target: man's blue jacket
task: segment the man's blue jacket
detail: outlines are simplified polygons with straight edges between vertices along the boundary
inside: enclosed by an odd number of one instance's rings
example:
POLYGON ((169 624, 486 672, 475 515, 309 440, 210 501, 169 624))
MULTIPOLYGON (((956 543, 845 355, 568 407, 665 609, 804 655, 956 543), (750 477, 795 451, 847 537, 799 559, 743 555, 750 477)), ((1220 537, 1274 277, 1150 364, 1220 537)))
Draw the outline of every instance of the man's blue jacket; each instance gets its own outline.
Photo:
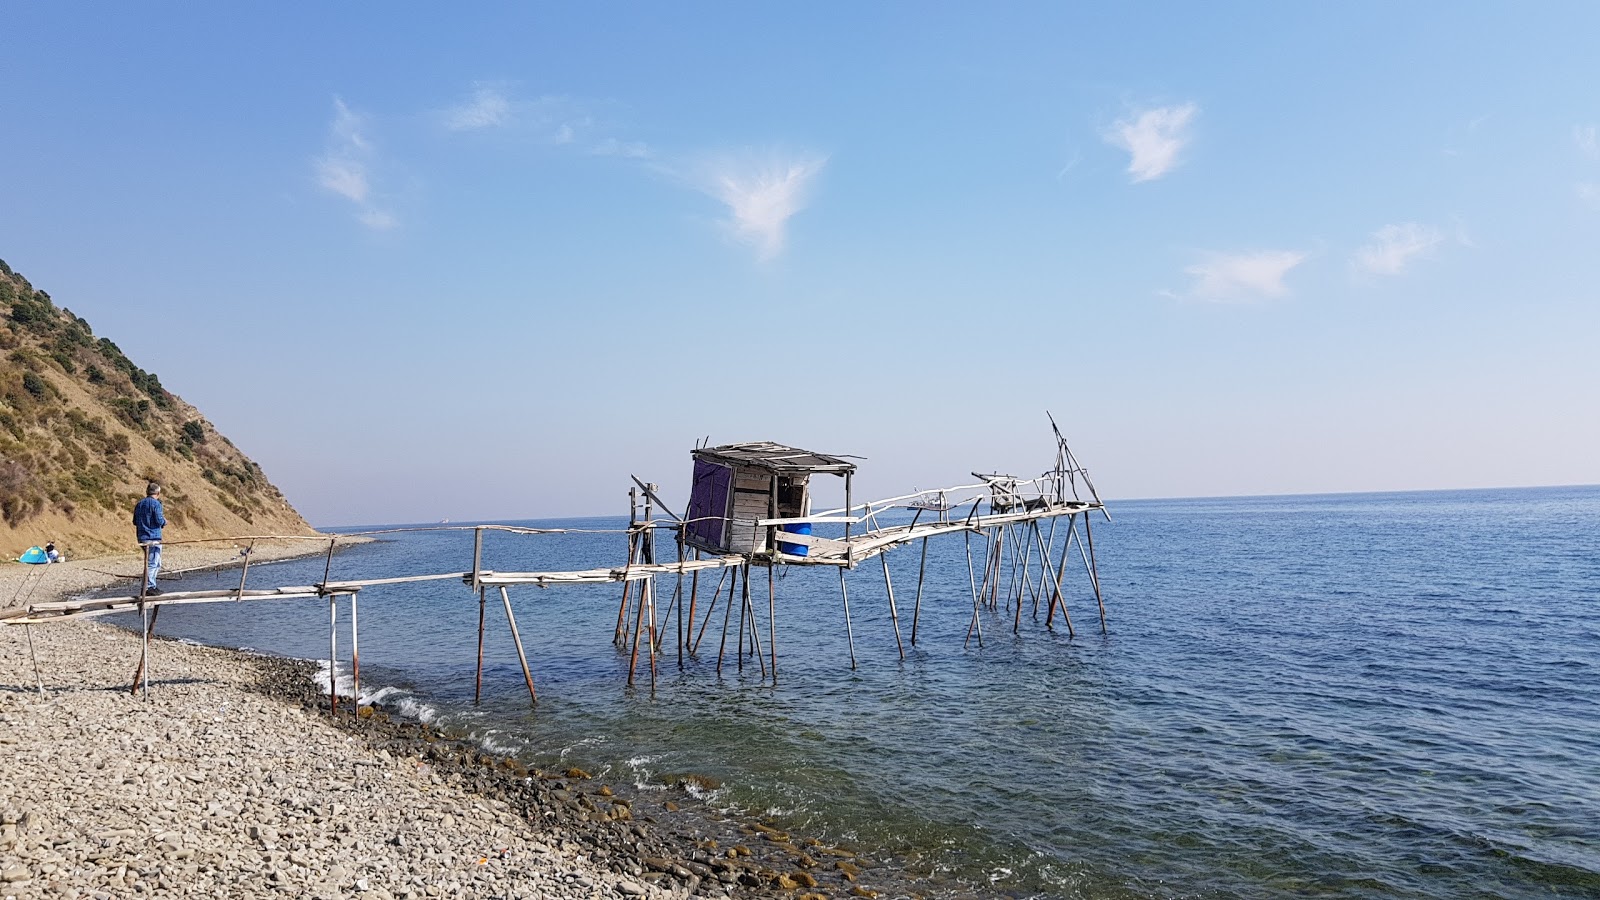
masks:
POLYGON ((166 523, 161 502, 158 498, 146 496, 136 506, 132 515, 138 542, 143 543, 162 540, 162 530, 166 523))

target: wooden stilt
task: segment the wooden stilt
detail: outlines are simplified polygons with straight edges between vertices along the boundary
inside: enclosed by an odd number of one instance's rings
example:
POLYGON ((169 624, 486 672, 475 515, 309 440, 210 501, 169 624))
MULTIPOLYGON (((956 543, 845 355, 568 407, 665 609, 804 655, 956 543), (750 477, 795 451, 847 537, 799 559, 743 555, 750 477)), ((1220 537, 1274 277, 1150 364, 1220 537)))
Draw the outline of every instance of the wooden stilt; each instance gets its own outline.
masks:
MULTIPOLYGON (((632 582, 625 577, 614 642, 619 648, 627 643, 627 616, 631 606, 631 598, 632 582)), ((629 488, 630 507, 627 546, 628 553, 624 571, 632 566, 635 560, 639 537, 635 529, 637 521, 637 492, 635 488, 629 488)))
POLYGON ((847 631, 847 637, 852 671, 857 667, 853 644, 853 631, 848 603, 848 596, 845 579, 845 568, 840 566, 838 570, 847 631))
MULTIPOLYGON (((696 608, 699 570, 697 569, 691 573, 688 619, 690 629, 693 629, 696 608)), ((701 558, 701 552, 700 548, 694 548, 694 560, 698 562, 701 558)), ((680 526, 680 537, 682 532, 684 526, 680 526)), ((694 654, 694 649, 690 648, 690 654, 694 654)), ((680 638, 680 642, 688 638, 680 638)), ((694 644, 698 646, 698 640, 694 644)))
POLYGON ((691 648, 691 655, 697 655, 699 645, 704 636, 704 632, 709 623, 719 599, 722 586, 729 571, 727 567, 722 567, 718 582, 707 611, 693 646, 691 648))
MULTIPOLYGON (((730 585, 729 595, 725 607, 725 616, 718 656, 716 674, 721 675, 726 646, 726 640, 732 612, 734 605, 734 593, 736 589, 737 576, 735 572, 734 580, 735 584, 730 585)), ((710 611, 706 618, 710 619, 710 611)))
POLYGON ((528 664, 518 628, 510 602, 507 588, 503 585, 499 587, 504 608, 517 652, 520 664, 525 677, 525 682, 530 695, 530 702, 536 704, 537 700, 534 684, 528 664))
POLYGON ((658 641, 658 628, 653 586, 654 581, 653 576, 645 579, 642 586, 641 606, 648 606, 649 621, 648 625, 649 631, 646 637, 649 648, 650 678, 651 690, 653 695, 656 687, 657 667, 656 649, 658 641))
POLYGON ((749 590, 749 563, 744 567, 744 576, 742 582, 742 594, 744 605, 748 613, 748 619, 751 643, 750 642, 751 653, 758 661, 762 678, 766 678, 767 672, 766 659, 762 652, 759 633, 759 628, 749 590))
POLYGON ((474 704, 480 702, 483 671, 486 611, 486 588, 480 585, 479 590, 479 610, 477 652, 477 659, 474 704))
POLYGON ((142 685, 147 694, 148 681, 145 676, 146 668, 146 660, 149 639, 153 634, 153 629, 162 607, 156 606, 148 610, 148 615, 143 607, 145 602, 141 601, 142 634, 141 655, 139 664, 133 677, 130 694, 138 694, 142 685))
MULTIPOLYGON (((338 701, 336 689, 337 632, 336 625, 336 596, 331 594, 327 597, 329 602, 330 622, 329 691, 330 703, 330 715, 338 715, 338 701)), ((330 544, 330 561, 331 559, 331 542, 330 544)))
MULTIPOLYGON (((1054 571, 1050 571, 1050 560, 1048 548, 1042 548, 1041 553, 1041 560, 1053 588, 1050 598, 1046 621, 1047 628, 1053 629, 1053 616, 1056 605, 1059 601, 1069 632, 1069 637, 1075 637, 1075 630, 1067 613, 1065 601, 1060 590, 1060 585, 1063 572, 1059 566, 1054 571)), ((1066 548, 1064 545, 1062 559, 1064 565, 1066 548)))
POLYGON ((969 583, 973 605, 973 613, 963 645, 964 650, 970 642, 975 630, 978 635, 980 650, 982 646, 982 639, 980 617, 980 593, 977 586, 974 569, 973 558, 970 545, 972 532, 967 530, 965 537, 967 566, 969 571, 969 583))
POLYGON ((632 648, 628 673, 628 685, 632 686, 634 682, 634 675, 639 653, 639 644, 641 637, 645 607, 644 599, 642 595, 645 588, 641 584, 641 597, 636 605, 637 609, 632 634, 631 644, 632 648))
POLYGON ((915 647, 917 643, 921 601, 923 593, 928 546, 928 538, 924 537, 921 542, 921 555, 919 565, 919 574, 914 604, 913 625, 911 636, 911 644, 915 647))
POLYGON ((745 656, 745 645, 748 628, 746 618, 749 605, 748 596, 748 562, 740 567, 740 574, 736 575, 742 585, 741 599, 739 605, 739 624, 738 645, 736 649, 737 670, 742 672, 743 660, 745 656))
POLYGON ((27 637, 33 668, 36 678, 36 682, 39 693, 41 697, 46 696, 32 634, 31 623, 24 626, 27 637))
MULTIPOLYGON (((684 652, 685 634, 683 624, 683 606, 681 599, 683 584, 683 572, 681 566, 684 561, 682 527, 679 526, 676 544, 677 552, 677 560, 680 566, 677 576, 677 584, 674 595, 674 604, 677 609, 677 638, 676 642, 678 666, 681 670, 684 666, 684 652)), ((689 621, 692 628, 692 613, 689 621)))
POLYGON ((769 563, 768 568, 769 603, 769 651, 771 659, 771 675, 774 685, 777 681, 775 618, 775 585, 774 564, 769 563))
POLYGON ((882 565, 889 605, 900 657, 904 661, 905 654, 898 622, 898 617, 886 553, 879 553, 882 565))
POLYGON ((360 699, 361 695, 360 686, 358 629, 358 592, 350 592, 352 670, 353 688, 352 708, 358 715, 360 708, 360 699))
POLYGON ((1107 633, 1106 616, 1100 584, 1098 579, 1097 568, 1094 557, 1092 537, 1092 529, 1090 525, 1090 516, 1086 513, 1084 517, 1089 553, 1088 569, 1096 597, 1103 634, 1107 633))
POLYGON ((238 590, 236 598, 236 602, 241 602, 248 572, 256 541, 252 540, 245 550, 244 558, 238 590))

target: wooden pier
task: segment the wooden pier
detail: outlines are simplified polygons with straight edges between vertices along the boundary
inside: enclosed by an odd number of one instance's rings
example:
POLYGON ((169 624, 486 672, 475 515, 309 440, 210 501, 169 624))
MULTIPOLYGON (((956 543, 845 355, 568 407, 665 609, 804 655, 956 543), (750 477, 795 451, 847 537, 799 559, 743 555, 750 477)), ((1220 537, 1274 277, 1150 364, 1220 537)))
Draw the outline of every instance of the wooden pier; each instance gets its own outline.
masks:
POLYGON ((220 539, 246 543, 237 589, 169 592, 136 595, 35 603, 8 614, 4 624, 30 626, 124 612, 141 614, 144 649, 130 689, 148 691, 149 640, 161 607, 178 605, 317 599, 329 602, 329 706, 338 713, 338 600, 348 598, 353 707, 360 698, 358 595, 365 589, 416 582, 458 580, 477 595, 479 636, 476 698, 481 697, 485 624, 490 590, 498 591, 532 702, 538 698, 510 596, 511 587, 619 583, 623 586, 612 643, 629 657, 627 683, 632 686, 642 656, 646 657, 652 693, 667 640, 660 623, 676 614, 677 664, 696 656, 719 603, 725 604, 715 670, 722 672, 735 605, 739 608, 734 651, 740 669, 751 658, 774 684, 778 677, 778 605, 774 570, 780 566, 830 566, 838 570, 843 623, 852 669, 857 665, 846 572, 878 557, 900 658, 907 656, 887 553, 897 547, 919 544, 920 558, 911 619, 910 644, 917 645, 930 539, 963 534, 972 610, 964 646, 983 642, 981 611, 1010 612, 1014 632, 1020 631, 1024 606, 1046 606, 1044 626, 1053 630, 1058 613, 1070 636, 1076 634, 1061 586, 1068 570, 1081 561, 1103 633, 1108 626, 1094 552, 1091 515, 1110 516, 1052 420, 1056 443, 1055 465, 1036 479, 974 472, 977 482, 857 504, 850 499, 855 464, 849 460, 767 442, 697 447, 689 502, 683 517, 672 513, 661 500, 658 485, 633 478, 627 529, 536 528, 508 525, 441 526, 307 537, 260 536, 220 539), (419 530, 473 531, 471 567, 460 571, 350 580, 333 579, 334 553, 340 540, 419 530), (627 536, 628 558, 622 566, 563 571, 501 572, 484 566, 484 536, 494 531, 526 536, 580 533, 619 533, 627 536), (315 584, 249 589, 250 551, 257 540, 326 541, 325 577, 315 584), (809 481, 818 474, 843 477, 845 506, 812 514, 809 481), (765 644, 750 586, 752 567, 767 569, 765 644), (667 577, 675 583, 663 617, 658 614, 656 582, 667 577), (701 578, 715 571, 718 579, 701 612, 701 578), (672 539, 673 560, 658 560, 657 535, 672 539))

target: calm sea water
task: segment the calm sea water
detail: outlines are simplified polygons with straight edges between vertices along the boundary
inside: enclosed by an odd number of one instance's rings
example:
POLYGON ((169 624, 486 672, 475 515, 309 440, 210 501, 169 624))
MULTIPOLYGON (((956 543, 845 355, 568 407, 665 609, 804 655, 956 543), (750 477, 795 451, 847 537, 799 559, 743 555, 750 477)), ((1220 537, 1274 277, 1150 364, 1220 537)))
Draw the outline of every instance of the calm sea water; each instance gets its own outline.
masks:
MULTIPOLYGON (((627 658, 611 646, 619 587, 513 588, 511 594, 541 696, 531 711, 503 614, 491 603, 484 703, 472 705, 477 599, 456 581, 367 589, 360 600, 363 683, 417 713, 468 729, 493 747, 547 762, 557 757, 643 783, 668 772, 703 772, 725 781, 716 802, 771 816, 793 829, 888 856, 956 891, 1051 897, 1215 897, 1305 895, 1357 897, 1600 896, 1600 487, 1122 502, 1094 530, 1111 629, 1102 636, 1082 569, 1067 576, 1076 638, 1025 615, 1016 635, 1010 614, 984 612, 984 647, 963 647, 972 606, 962 536, 934 539, 915 647, 900 661, 876 560, 848 575, 859 669, 851 671, 835 572, 790 570, 778 583, 778 685, 764 682, 753 661, 714 672, 723 609, 719 604, 696 660, 662 659, 656 689, 624 687, 627 658)), ((327 604, 289 602, 167 608, 160 633, 308 658, 327 656, 327 604)), ((470 569, 471 533, 427 532, 394 536, 336 556, 335 579, 470 569)), ((626 557, 621 535, 512 536, 490 535, 484 566, 508 572, 617 565, 626 557)), ((907 641, 918 557, 915 546, 889 555, 907 641)), ((322 560, 252 567, 251 584, 298 584, 321 580, 322 560)), ((751 579, 765 638, 766 573, 755 569, 751 579)), ((185 578, 182 588, 229 584, 237 574, 185 578)), ((615 528, 621 520, 591 519, 538 524, 615 528)), ((658 587, 665 608, 674 582, 658 587)))

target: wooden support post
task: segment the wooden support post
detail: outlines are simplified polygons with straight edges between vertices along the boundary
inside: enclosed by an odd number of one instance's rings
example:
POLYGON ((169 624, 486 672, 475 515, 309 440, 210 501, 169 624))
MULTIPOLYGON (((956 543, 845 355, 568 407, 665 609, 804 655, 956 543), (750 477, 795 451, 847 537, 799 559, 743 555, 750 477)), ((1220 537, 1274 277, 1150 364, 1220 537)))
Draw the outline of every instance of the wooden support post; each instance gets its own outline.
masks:
POLYGON ((46 694, 39 665, 32 635, 31 624, 27 624, 24 626, 27 637, 33 667, 36 678, 36 682, 39 693, 41 697, 45 697, 46 694))
POLYGON ((903 661, 905 657, 904 648, 898 623, 898 617, 889 569, 887 562, 887 552, 879 554, 882 565, 889 605, 900 657, 903 661))
MULTIPOLYGON (((721 567, 719 579, 707 611, 694 643, 690 650, 691 655, 697 655, 699 646, 719 599, 722 586, 728 573, 728 567, 721 567)), ((695 574, 698 575, 698 569, 695 574)), ((699 552, 697 549, 697 557, 699 552)))
POLYGON ((1094 556, 1092 538, 1092 529, 1090 525, 1090 515, 1085 513, 1085 529, 1088 540, 1089 556, 1089 573, 1096 597, 1103 634, 1107 633, 1106 616, 1100 584, 1098 578, 1097 567, 1094 556))
POLYGON ((474 703, 479 703, 481 699, 481 690, 483 671, 486 611, 486 589, 481 584, 478 588, 479 598, 479 610, 476 673, 474 703))
POLYGON ((644 593, 646 587, 641 585, 639 600, 632 633, 630 663, 628 673, 628 685, 633 686, 636 666, 639 654, 639 643, 641 638, 645 608, 644 593))
MULTIPOLYGON (((1052 573, 1050 569, 1050 560, 1048 548, 1041 548, 1041 562, 1053 588, 1050 598, 1046 622, 1047 628, 1053 629, 1053 616, 1056 604, 1060 603, 1069 633, 1069 637, 1075 637, 1075 630, 1072 625, 1060 587, 1063 571, 1061 567, 1057 567, 1052 573)), ((1062 563, 1064 566, 1066 546, 1063 547, 1062 563)))
POLYGON ((749 562, 741 564, 740 572, 736 577, 742 585, 741 597, 739 607, 738 644, 736 648, 737 671, 742 672, 742 666, 745 653, 745 640, 748 629, 746 618, 749 605, 748 596, 748 570, 749 562))
POLYGON ((844 515, 847 520, 844 524, 844 540, 846 544, 846 566, 850 568, 854 567, 854 554, 853 547, 850 543, 852 523, 848 520, 853 517, 851 490, 851 474, 847 471, 844 475, 845 483, 845 508, 844 515))
POLYGON ((769 601, 769 651, 771 659, 771 676, 775 685, 777 681, 775 619, 775 576, 774 571, 776 564, 769 562, 768 569, 769 601))
MULTIPOLYGON (((1076 512, 1069 517, 1069 531, 1063 546, 1057 569, 1058 584, 1064 576, 1067 556, 1076 539, 1076 512)), ((1064 596, 1058 589, 1057 594, 1064 619, 1068 625, 1069 635, 1075 637, 1075 631, 1070 618, 1070 614, 1064 596)), ((1046 625, 1050 624, 1049 616, 1046 625)))
POLYGON ((147 695, 148 687, 148 681, 145 675, 149 640, 153 633, 153 629, 159 614, 161 607, 156 606, 148 610, 148 616, 145 615, 145 602, 141 599, 140 604, 142 624, 142 646, 140 662, 134 674, 129 694, 138 694, 142 686, 147 695))
POLYGON ((917 643, 920 614, 920 606, 923 593, 928 545, 928 537, 923 537, 921 543, 921 555, 919 565, 919 575, 914 604, 913 625, 911 637, 911 644, 915 647, 917 643))
POLYGON ((968 646, 975 630, 978 636, 980 648, 982 648, 982 639, 980 617, 980 594, 976 583, 973 559, 970 543, 972 532, 968 530, 965 535, 967 565, 969 572, 969 583, 973 604, 973 612, 966 637, 963 644, 964 649, 968 646))
POLYGON ((993 575, 992 579, 986 579, 989 586, 989 605, 991 609, 997 609, 997 599, 998 587, 1002 565, 1004 546, 1004 535, 1003 526, 996 528, 993 546, 993 575))
POLYGON ((236 597, 236 602, 242 602, 242 593, 245 587, 248 570, 253 554, 253 549, 256 541, 252 540, 244 552, 244 558, 238 590, 236 597))
POLYGON ((351 638, 353 693, 352 705, 353 711, 359 715, 361 694, 360 687, 358 628, 358 591, 353 591, 349 594, 351 609, 351 638))
MULTIPOLYGON (((693 621, 695 615, 699 574, 699 570, 695 569, 691 574, 688 621, 690 629, 694 628, 693 621)), ((701 558, 701 552, 699 548, 694 548, 694 560, 698 562, 701 558)), ((696 639, 694 647, 690 649, 691 656, 699 644, 696 639)), ((687 526, 680 526, 680 542, 683 531, 687 526)), ((681 641, 687 640, 687 635, 679 640, 681 641)), ((700 633, 703 634, 703 626, 700 633)))
POLYGON ((331 560, 335 548, 336 538, 330 538, 328 551, 326 555, 324 576, 322 584, 326 585, 329 579, 331 572, 331 560))
POLYGON ((853 631, 848 603, 848 596, 844 572, 846 567, 838 567, 839 577, 847 631, 847 638, 852 670, 856 669, 856 659, 853 644, 853 631))
POLYGON ((647 641, 649 648, 650 677, 651 691, 653 697, 656 685, 657 669, 656 649, 658 641, 658 632, 656 608, 654 602, 653 575, 644 580, 642 587, 641 606, 648 606, 649 617, 647 641))
MULTIPOLYGON (((329 694, 330 700, 330 715, 338 715, 338 702, 336 688, 337 631, 336 626, 336 595, 328 594, 330 618, 329 694)), ((330 544, 330 561, 331 559, 331 542, 330 544)), ((326 573, 324 583, 326 585, 326 573)))
MULTIPOLYGON (((681 671, 684 666, 684 652, 685 634, 683 624, 683 604, 681 595, 683 586, 683 573, 682 566, 684 558, 683 526, 680 525, 677 532, 676 544, 678 568, 677 577, 677 583, 674 595, 674 602, 677 612, 677 638, 676 642, 678 665, 681 671)), ((689 622, 692 628, 692 614, 689 622)))
POLYGON ((525 677, 525 682, 530 694, 530 702, 536 705, 537 699, 534 684, 528 664, 518 628, 510 602, 507 588, 502 584, 499 588, 510 629, 512 633, 520 664, 525 677))
MULTIPOLYGON (((736 590, 737 572, 735 572, 730 586, 728 598, 725 607, 725 618, 719 650, 716 674, 721 675, 726 646, 726 641, 728 629, 734 604, 734 594, 736 590)), ((710 619, 710 611, 706 618, 710 619)), ((720 591, 720 579, 719 581, 719 593, 720 591)))
POLYGON ((472 570, 471 587, 475 589, 482 589, 481 580, 483 536, 484 529, 480 526, 474 528, 474 536, 472 570))
POLYGON ((637 489, 629 488, 630 507, 628 535, 627 541, 628 553, 625 569, 624 586, 613 643, 620 647, 627 643, 626 622, 630 607, 632 582, 626 578, 626 571, 634 564, 638 539, 635 527, 637 520, 637 489))

